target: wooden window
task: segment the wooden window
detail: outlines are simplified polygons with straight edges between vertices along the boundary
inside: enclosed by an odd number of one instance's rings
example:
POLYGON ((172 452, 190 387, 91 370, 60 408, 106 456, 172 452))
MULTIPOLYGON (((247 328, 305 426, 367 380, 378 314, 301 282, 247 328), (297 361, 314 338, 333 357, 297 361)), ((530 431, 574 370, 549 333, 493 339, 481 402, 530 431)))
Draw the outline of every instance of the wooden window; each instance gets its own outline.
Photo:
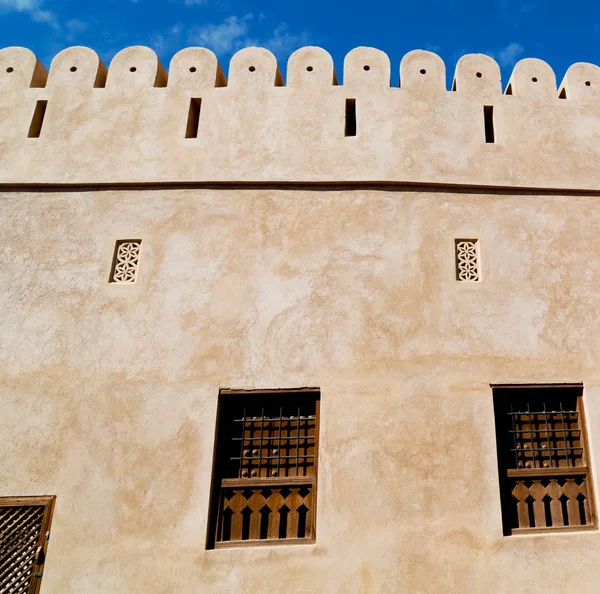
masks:
POLYGON ((547 386, 493 386, 499 470, 504 534, 588 529, 594 527, 596 523, 582 400, 583 389, 582 385, 551 385, 547 386))
POLYGON ((211 548, 245 545, 312 542, 315 538, 319 413, 319 391, 314 389, 303 389, 291 391, 221 391, 219 400, 211 508, 207 546, 211 548))
POLYGON ((15 498, 0 498, 0 592, 10 594, 37 594, 40 587, 49 535, 55 497, 19 497, 15 498))

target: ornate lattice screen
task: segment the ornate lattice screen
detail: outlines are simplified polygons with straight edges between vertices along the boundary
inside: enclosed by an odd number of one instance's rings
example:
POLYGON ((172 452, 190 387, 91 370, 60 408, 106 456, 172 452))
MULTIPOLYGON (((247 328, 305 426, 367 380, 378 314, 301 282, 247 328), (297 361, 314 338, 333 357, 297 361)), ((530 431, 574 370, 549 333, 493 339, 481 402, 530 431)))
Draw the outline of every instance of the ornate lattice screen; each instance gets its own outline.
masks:
POLYGON ((251 544, 314 540, 317 465, 319 392, 307 389, 298 391, 246 392, 222 392, 220 396, 209 548, 245 543, 251 544))
POLYGON ((0 498, 0 591, 4 594, 36 594, 39 590, 42 576, 54 502, 54 497, 32 497, 30 498, 0 498))
POLYGON ((500 477, 502 497, 504 530, 506 534, 522 532, 591 528, 596 524, 587 453, 581 386, 495 387, 494 394, 500 477))
POLYGON ((141 250, 142 239, 134 239, 130 240, 120 240, 116 242, 109 282, 123 284, 131 284, 136 282, 138 272, 141 250))

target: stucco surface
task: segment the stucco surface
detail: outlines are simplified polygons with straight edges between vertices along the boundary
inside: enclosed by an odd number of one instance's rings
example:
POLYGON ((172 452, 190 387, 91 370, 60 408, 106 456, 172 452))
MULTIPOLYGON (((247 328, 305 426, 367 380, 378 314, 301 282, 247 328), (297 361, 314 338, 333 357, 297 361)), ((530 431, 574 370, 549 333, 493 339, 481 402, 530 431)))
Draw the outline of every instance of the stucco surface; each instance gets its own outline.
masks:
POLYGON ((400 87, 390 87, 392 67, 386 54, 373 48, 357 47, 346 56, 343 71, 343 85, 339 85, 331 57, 322 48, 304 47, 290 57, 285 85, 274 56, 264 48, 244 48, 230 60, 227 80, 213 53, 203 48, 187 48, 173 58, 168 73, 148 47, 130 47, 118 53, 107 69, 90 48, 72 47, 55 56, 48 73, 29 50, 17 48, 0 49, 0 184, 174 183, 181 182, 391 182, 600 190, 600 125, 600 67, 579 62, 569 69, 559 90, 551 67, 541 60, 525 59, 516 64, 504 95, 498 64, 486 55, 465 55, 456 66, 454 90, 446 90, 446 67, 436 54, 419 50, 408 53, 400 63, 400 87), (202 99, 197 138, 185 138, 191 98, 202 99), (40 138, 27 138, 37 101, 48 101, 40 138), (357 136, 344 137, 345 100, 356 100, 357 136), (495 144, 485 143, 484 105, 494 109, 495 144))
POLYGON ((0 242, 4 245, 0 273, 0 398, 0 495, 58 495, 42 589, 43 593, 352 592, 363 593, 524 592, 597 592, 600 577, 598 532, 503 538, 490 382, 583 382, 594 478, 600 449, 600 322, 597 315, 600 281, 598 196, 339 187, 335 189, 145 189, 0 192, 0 242), (205 544, 218 388, 290 388, 302 386, 321 387, 321 434, 316 545, 205 551, 205 544), (107 283, 115 240, 134 237, 144 240, 137 284, 122 286, 107 283), (483 281, 469 284, 455 281, 454 238, 479 238, 483 281))

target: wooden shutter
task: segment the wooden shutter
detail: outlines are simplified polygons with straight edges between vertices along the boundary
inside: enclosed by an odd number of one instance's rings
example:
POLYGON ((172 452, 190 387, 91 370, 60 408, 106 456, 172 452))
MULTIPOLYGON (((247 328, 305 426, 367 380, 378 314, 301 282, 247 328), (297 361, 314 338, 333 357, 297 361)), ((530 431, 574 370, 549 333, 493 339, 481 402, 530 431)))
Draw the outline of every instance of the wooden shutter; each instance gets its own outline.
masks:
POLYGON ((494 388, 494 397, 504 531, 507 535, 522 532, 544 532, 550 530, 577 530, 593 528, 596 523, 582 396, 582 385, 570 386, 515 386, 494 388))
POLYGON ((256 392, 222 391, 220 395, 215 462, 212 491, 209 548, 219 548, 224 546, 287 543, 313 541, 315 537, 319 412, 319 392, 313 388, 293 391, 256 392))
POLYGON ((41 584, 55 497, 18 497, 16 498, 0 498, 0 591, 4 594, 37 594, 41 584))

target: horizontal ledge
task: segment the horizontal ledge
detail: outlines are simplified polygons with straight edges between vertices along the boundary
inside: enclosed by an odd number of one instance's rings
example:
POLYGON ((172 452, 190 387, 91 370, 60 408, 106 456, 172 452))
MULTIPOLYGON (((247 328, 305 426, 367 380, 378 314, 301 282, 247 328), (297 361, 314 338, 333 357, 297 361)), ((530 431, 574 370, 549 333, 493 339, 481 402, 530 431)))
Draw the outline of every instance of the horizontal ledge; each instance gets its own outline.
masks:
POLYGON ((504 384, 490 383, 490 387, 498 389, 536 389, 559 388, 564 388, 579 389, 584 387, 583 382, 578 382, 574 383, 524 383, 504 384))
POLYGON ((600 197, 600 189, 564 187, 554 188, 539 186, 519 186, 472 183, 437 182, 421 181, 365 180, 300 181, 296 180, 242 181, 215 180, 210 181, 162 181, 96 182, 48 182, 40 183, 0 182, 0 192, 32 192, 89 191, 108 190, 112 191, 145 190, 162 191, 166 189, 257 189, 290 190, 298 189, 325 190, 358 190, 405 191, 461 193, 508 195, 571 195, 600 197))
POLYGON ((510 535, 518 535, 522 536, 529 535, 540 535, 544 534, 547 535, 555 533, 573 532, 597 530, 597 526, 594 524, 589 524, 587 525, 555 527, 531 528, 515 528, 510 531, 510 535))
POLYGON ((221 488, 229 487, 230 488, 247 487, 251 488, 256 487, 266 488, 284 486, 310 485, 313 488, 316 481, 316 477, 291 476, 293 477, 281 477, 275 478, 263 477, 243 479, 221 479, 221 488))
POLYGON ((248 389, 226 388, 220 388, 219 393, 222 394, 240 395, 249 394, 253 395, 260 394, 284 394, 288 393, 292 394, 299 393, 320 393, 320 388, 316 387, 302 387, 300 388, 292 388, 270 389, 248 389))
POLYGON ((580 467, 562 468, 547 468, 519 469, 507 470, 507 478, 516 478, 523 479, 537 477, 553 477, 558 476, 568 478, 575 476, 587 475, 589 471, 588 467, 580 467))
POLYGON ((280 546, 284 545, 315 544, 316 540, 307 538, 303 539, 300 538, 290 539, 281 538, 283 539, 270 539, 235 541, 218 542, 214 544, 214 549, 227 549, 244 547, 242 548, 261 546, 280 546))

